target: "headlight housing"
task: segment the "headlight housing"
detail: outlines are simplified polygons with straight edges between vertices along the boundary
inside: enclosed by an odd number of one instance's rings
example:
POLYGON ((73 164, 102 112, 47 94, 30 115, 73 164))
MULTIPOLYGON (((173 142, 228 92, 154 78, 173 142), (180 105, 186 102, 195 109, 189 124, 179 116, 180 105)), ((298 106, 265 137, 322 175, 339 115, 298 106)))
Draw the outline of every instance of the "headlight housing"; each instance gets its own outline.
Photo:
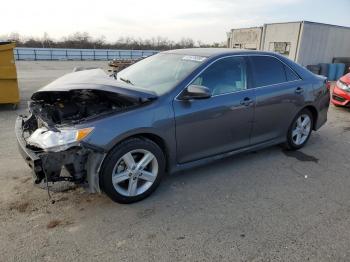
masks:
POLYGON ((339 80, 338 80, 336 84, 338 88, 339 88, 345 91, 350 92, 350 86, 347 84, 339 80))
POLYGON ((62 128, 57 131, 49 130, 45 127, 41 127, 34 131, 31 135, 27 140, 28 143, 43 149, 46 151, 51 151, 55 152, 64 150, 72 146, 73 146, 86 137, 92 132, 94 128, 92 127, 80 129, 70 128, 62 128))

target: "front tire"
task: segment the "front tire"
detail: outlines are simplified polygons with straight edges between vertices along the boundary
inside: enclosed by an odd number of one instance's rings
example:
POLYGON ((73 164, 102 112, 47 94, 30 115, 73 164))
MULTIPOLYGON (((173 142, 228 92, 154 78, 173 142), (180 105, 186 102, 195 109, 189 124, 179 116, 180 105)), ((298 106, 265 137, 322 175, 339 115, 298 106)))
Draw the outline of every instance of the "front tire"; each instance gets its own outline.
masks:
POLYGON ((100 178, 100 185, 102 189, 113 201, 124 204, 136 202, 141 200, 153 193, 158 186, 165 172, 165 157, 163 152, 157 144, 150 140, 145 138, 133 138, 124 141, 117 145, 107 156, 104 162, 100 178))
POLYGON ((307 109, 303 109, 294 119, 291 124, 287 133, 287 140, 286 145, 287 149, 292 150, 297 150, 305 146, 305 145, 309 139, 312 131, 313 123, 313 116, 311 112, 307 109))

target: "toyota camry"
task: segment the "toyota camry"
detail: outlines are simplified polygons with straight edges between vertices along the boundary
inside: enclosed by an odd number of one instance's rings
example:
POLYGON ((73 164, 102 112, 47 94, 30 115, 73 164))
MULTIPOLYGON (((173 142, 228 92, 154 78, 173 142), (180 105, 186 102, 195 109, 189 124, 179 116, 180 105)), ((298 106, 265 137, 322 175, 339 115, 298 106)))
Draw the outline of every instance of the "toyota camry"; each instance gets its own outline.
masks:
POLYGON ((21 154, 33 172, 35 183, 69 181, 85 186, 91 192, 103 192, 114 201, 121 203, 131 203, 146 198, 156 189, 165 173, 170 173, 211 162, 217 159, 282 143, 290 150, 300 149, 306 144, 313 130, 317 130, 326 122, 330 97, 324 77, 315 75, 287 58, 276 53, 231 49, 199 49, 166 50, 136 63, 116 74, 109 75, 100 69, 93 69, 69 73, 38 90, 31 97, 28 115, 17 117, 15 130, 21 154))

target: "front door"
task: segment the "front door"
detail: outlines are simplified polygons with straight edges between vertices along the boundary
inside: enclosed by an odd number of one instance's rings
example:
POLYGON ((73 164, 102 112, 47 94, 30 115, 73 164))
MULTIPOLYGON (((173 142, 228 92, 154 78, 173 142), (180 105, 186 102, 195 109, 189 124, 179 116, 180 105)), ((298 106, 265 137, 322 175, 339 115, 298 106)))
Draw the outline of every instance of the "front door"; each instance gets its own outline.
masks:
POLYGON ((205 86, 210 89, 212 93, 212 97, 206 99, 196 100, 174 100, 173 105, 175 114, 177 149, 177 162, 183 163, 227 152, 250 145, 250 136, 254 111, 255 95, 253 89, 248 89, 248 84, 247 63, 244 57, 237 56, 219 59, 202 72, 192 83, 193 84, 205 86))

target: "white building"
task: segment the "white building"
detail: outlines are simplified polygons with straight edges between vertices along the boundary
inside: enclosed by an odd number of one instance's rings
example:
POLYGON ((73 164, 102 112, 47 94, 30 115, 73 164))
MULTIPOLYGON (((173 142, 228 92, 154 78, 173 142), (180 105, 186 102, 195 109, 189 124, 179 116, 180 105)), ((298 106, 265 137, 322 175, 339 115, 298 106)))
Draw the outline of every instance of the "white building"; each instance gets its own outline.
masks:
POLYGON ((262 27, 252 27, 250 28, 232 29, 231 31, 227 33, 228 39, 227 46, 230 48, 249 49, 256 50, 260 50, 262 31, 262 27))
POLYGON ((350 57, 350 27, 346 27, 326 24, 303 21, 295 22, 277 23, 265 24, 261 27, 234 29, 227 33, 228 39, 228 48, 241 48, 277 52, 286 56, 304 66, 312 64, 325 63, 331 63, 335 57, 350 57))

